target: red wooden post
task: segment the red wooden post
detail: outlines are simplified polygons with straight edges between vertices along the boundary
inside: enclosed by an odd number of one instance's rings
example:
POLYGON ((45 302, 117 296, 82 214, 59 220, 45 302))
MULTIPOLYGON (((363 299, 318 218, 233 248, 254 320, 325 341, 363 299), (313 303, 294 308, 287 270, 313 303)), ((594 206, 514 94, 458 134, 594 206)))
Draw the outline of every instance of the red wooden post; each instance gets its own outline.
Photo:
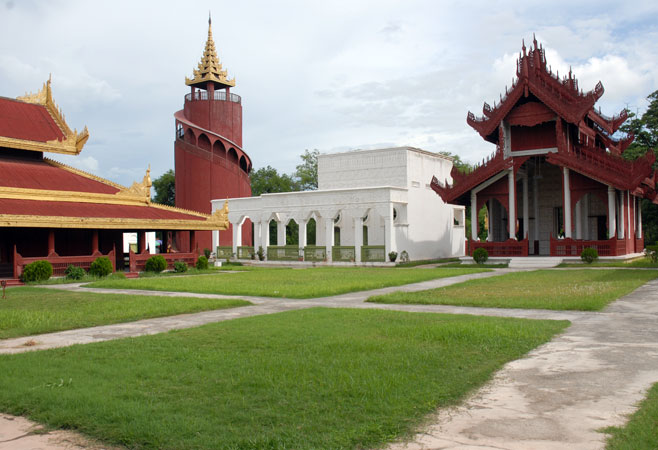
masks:
POLYGON ((197 251, 196 234, 194 230, 190 230, 189 233, 190 248, 189 250, 190 252, 195 254, 195 257, 198 253, 197 251))
POLYGON ((48 239, 48 256, 55 254, 55 233, 53 229, 49 230, 48 239))
POLYGON ((146 249, 146 232, 141 230, 138 234, 139 250, 139 254, 141 254, 145 253, 146 249))
POLYGON ((96 255, 99 251, 99 235, 98 230, 93 230, 92 235, 92 255, 96 255))

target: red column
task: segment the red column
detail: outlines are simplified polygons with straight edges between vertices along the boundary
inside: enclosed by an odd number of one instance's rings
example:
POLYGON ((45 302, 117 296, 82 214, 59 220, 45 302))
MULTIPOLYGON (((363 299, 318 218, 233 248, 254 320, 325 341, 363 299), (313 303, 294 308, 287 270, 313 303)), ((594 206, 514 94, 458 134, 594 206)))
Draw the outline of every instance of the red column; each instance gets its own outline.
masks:
POLYGON ((99 234, 98 230, 93 230, 92 237, 92 255, 96 255, 99 251, 99 234))
POLYGON ((146 249, 146 233, 145 231, 142 231, 138 232, 139 252, 141 254, 145 253, 146 249))
POLYGON ((195 254, 196 257, 197 251, 196 245, 197 247, 196 238, 196 234, 194 230, 190 230, 189 233, 190 248, 189 251, 195 254))
POLYGON ((55 233, 53 229, 49 230, 48 239, 48 256, 55 254, 55 233))

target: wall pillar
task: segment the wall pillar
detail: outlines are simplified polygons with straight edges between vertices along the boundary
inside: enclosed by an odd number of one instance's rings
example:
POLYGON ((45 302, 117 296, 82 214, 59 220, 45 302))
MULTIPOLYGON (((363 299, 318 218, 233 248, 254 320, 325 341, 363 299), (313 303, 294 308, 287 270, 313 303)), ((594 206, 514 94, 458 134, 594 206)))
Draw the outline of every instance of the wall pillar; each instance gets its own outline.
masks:
POLYGON ((324 219, 325 229, 325 240, 326 256, 327 262, 332 262, 332 251, 334 236, 334 221, 331 217, 327 217, 324 219))
POLYGON ((232 252, 235 256, 237 258, 238 251, 237 247, 242 245, 242 227, 239 221, 235 223, 232 223, 232 252))
POLYGON ((489 242, 493 242, 494 240, 494 212, 493 214, 494 201, 495 200, 491 199, 487 202, 488 224, 487 241, 489 242))
POLYGON ((638 238, 642 238, 642 217, 641 200, 640 200, 636 203, 638 203, 637 210, 637 236, 638 238))
POLYGON ((575 205, 575 221, 576 231, 575 238, 579 240, 582 239, 582 210, 581 212, 582 204, 581 206, 583 197, 581 197, 581 201, 578 201, 575 205))
POLYGON ((536 176, 533 176, 533 199, 534 221, 534 233, 533 240, 539 241, 539 223, 540 225, 539 216, 539 194, 538 190, 539 186, 538 180, 536 176))
POLYGON ((582 238, 585 240, 590 240, 589 225, 589 192, 581 198, 582 208, 583 230, 583 234, 582 238))
POLYGON ((515 180, 514 169, 510 167, 508 175, 508 217, 509 239, 516 239, 516 224, 517 218, 516 211, 515 180))
POLYGON ((258 222, 252 222, 253 224, 253 234, 252 238, 253 240, 254 252, 258 251, 259 246, 262 246, 261 239, 261 223, 260 221, 258 222))
POLYGON ((212 233, 212 246, 211 250, 214 254, 215 253, 219 244, 219 231, 217 230, 213 230, 212 233))
POLYGON ((572 238, 572 225, 571 202, 570 179, 569 173, 569 169, 567 167, 563 167, 563 179, 564 201, 563 209, 564 215, 564 232, 565 238, 572 238))
POLYGON ((276 221, 277 227, 277 246, 285 246, 286 244, 286 226, 283 221, 278 221, 277 223, 276 221))
POLYGON ((523 183, 523 235, 521 237, 522 240, 529 236, 529 203, 528 180, 528 175, 527 170, 523 175, 522 181, 523 183))
POLYGON ((363 217, 354 217, 354 229, 355 263, 362 263, 361 252, 361 248, 363 245, 363 217))
MULTIPOLYGON (((474 241, 478 240, 478 236, 477 229, 478 225, 477 202, 477 194, 471 190, 471 239, 474 241)), ((389 250, 386 251, 387 255, 389 250)))
POLYGON ((266 255, 267 253, 267 249, 270 245, 269 224, 269 220, 261 222, 261 231, 260 235, 261 239, 260 244, 263 248, 263 249, 266 255))
POLYGON ((298 224, 299 228, 298 230, 299 238, 298 242, 299 242, 299 249, 302 250, 307 246, 307 226, 308 220, 301 219, 298 224))
MULTIPOLYGON (((389 204, 388 210, 388 216, 384 218, 385 222, 384 224, 385 240, 385 259, 388 258, 388 254, 392 251, 396 251, 395 232, 394 221, 393 204, 389 204)), ((477 221, 476 224, 477 227, 477 221)))
POLYGON ((626 216, 625 212, 624 195, 624 191, 620 191, 619 208, 619 232, 618 239, 625 239, 625 216, 626 216))
POLYGON ((616 195, 615 188, 611 186, 608 186, 608 237, 609 239, 613 238, 616 234, 616 195))

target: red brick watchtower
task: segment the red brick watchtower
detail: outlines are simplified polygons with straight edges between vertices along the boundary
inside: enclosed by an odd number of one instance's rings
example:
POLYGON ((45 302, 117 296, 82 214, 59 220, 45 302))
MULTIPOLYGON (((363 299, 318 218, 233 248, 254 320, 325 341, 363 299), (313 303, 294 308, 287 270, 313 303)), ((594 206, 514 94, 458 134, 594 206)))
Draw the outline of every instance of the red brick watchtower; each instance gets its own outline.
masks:
MULTIPOLYGON (((176 206, 205 213, 211 213, 211 200, 251 196, 249 174, 253 164, 242 147, 242 112, 241 97, 229 91, 235 84, 235 79, 228 79, 226 70, 222 70, 222 66, 217 55, 212 35, 211 22, 209 18, 208 36, 203 55, 197 69, 193 70, 193 79, 186 78, 185 82, 192 90, 185 96, 184 109, 176 112, 175 167, 176 206)), ((212 247, 212 232, 200 232, 197 239, 199 250, 212 247)), ((219 245, 231 245, 232 233, 228 231, 220 233, 219 245)), ((243 235, 245 242, 251 243, 251 224, 245 224, 243 235)), ((185 249, 185 243, 180 243, 185 249)))

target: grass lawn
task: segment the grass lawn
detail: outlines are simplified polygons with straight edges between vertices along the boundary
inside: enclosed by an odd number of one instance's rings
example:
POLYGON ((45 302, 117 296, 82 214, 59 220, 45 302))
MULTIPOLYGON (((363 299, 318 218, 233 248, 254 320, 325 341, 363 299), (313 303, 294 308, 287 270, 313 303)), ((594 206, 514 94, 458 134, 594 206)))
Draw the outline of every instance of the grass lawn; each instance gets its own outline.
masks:
POLYGON ((305 298, 322 297, 357 291, 400 285, 434 279, 484 271, 487 269, 470 268, 454 268, 446 269, 440 268, 420 269, 382 268, 353 268, 320 267, 302 269, 280 268, 270 268, 234 273, 219 273, 211 275, 202 275, 191 277, 178 277, 143 279, 127 279, 121 280, 109 279, 92 283, 89 287, 120 288, 241 295, 295 298, 305 298))
POLYGON ((437 407, 457 404, 470 392, 483 384, 504 363, 518 358, 564 329, 568 322, 397 312, 391 311, 314 308, 235 320, 157 335, 0 357, 3 390, 0 388, 0 411, 27 417, 54 427, 75 429, 106 442, 136 449, 305 449, 372 448, 409 432, 437 407))
POLYGON ((570 263, 563 263, 558 266, 561 267, 567 268, 598 267, 614 267, 637 268, 658 268, 658 263, 654 263, 648 258, 639 258, 627 262, 625 261, 608 261, 604 262, 598 261, 590 264, 576 263, 578 262, 570 263))
POLYGON ((231 300, 173 297, 147 296, 136 296, 72 292, 30 287, 18 287, 6 290, 7 299, 0 301, 0 339, 38 334, 108 324, 125 322, 148 318, 249 305, 251 303, 241 300, 231 300))
POLYGON ((611 427, 606 429, 605 432, 611 434, 606 447, 607 450, 654 450, 658 448, 658 384, 655 384, 650 390, 646 399, 641 403, 640 408, 636 413, 632 415, 629 422, 623 427, 611 427))
POLYGON ((569 271, 549 270, 512 273, 492 278, 470 281, 438 289, 409 293, 400 292, 382 296, 371 297, 368 301, 376 303, 417 304, 439 304, 486 307, 598 311, 614 300, 631 292, 646 282, 658 277, 658 271, 608 270, 574 270, 569 271))

